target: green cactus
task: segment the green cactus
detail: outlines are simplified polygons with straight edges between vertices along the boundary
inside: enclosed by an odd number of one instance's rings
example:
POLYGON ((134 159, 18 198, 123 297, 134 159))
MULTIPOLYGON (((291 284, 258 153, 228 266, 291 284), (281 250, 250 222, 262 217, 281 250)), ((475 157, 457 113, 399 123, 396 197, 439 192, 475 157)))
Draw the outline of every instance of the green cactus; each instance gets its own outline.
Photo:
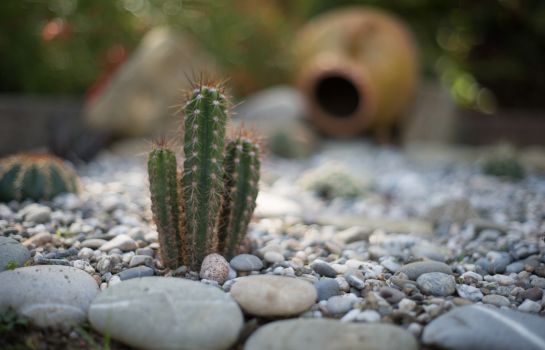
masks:
POLYGON ((25 199, 40 200, 48 200, 59 194, 67 192, 78 193, 78 178, 74 171, 69 167, 60 159, 52 155, 45 153, 23 153, 16 155, 10 156, 0 160, 0 201, 21 200, 25 199))
POLYGON ((180 220, 181 218, 178 197, 178 189, 177 166, 176 157, 173 151, 166 147, 165 143, 158 143, 155 148, 150 154, 148 160, 148 168, 153 217, 156 223, 159 236, 161 257, 164 265, 170 268, 175 268, 184 262, 181 261, 182 241, 182 236, 180 233, 180 220))
POLYGON ((185 118, 184 122, 183 149, 184 157, 183 172, 175 183, 176 163, 174 153, 158 144, 149 156, 149 170, 151 196, 155 222, 158 228, 164 264, 172 269, 183 263, 193 269, 197 269, 206 255, 228 249, 229 254, 233 252, 236 244, 244 235, 255 205, 259 172, 257 145, 247 138, 237 140, 243 149, 241 154, 237 145, 229 143, 227 156, 233 163, 237 156, 241 163, 231 167, 225 155, 225 137, 228 118, 228 103, 220 84, 199 84, 192 92, 184 108, 185 118), (226 188, 236 187, 233 195, 225 196, 226 188), (158 172, 160 163, 164 169, 158 172), (161 163, 158 158, 160 154, 163 157, 161 163), (233 240, 228 245, 225 239, 233 240), (228 200, 234 200, 236 204, 231 204, 228 200))
POLYGON ((259 154, 259 146, 252 138, 242 135, 229 142, 226 148, 226 157, 224 163, 224 179, 225 185, 223 201, 220 219, 219 243, 218 250, 227 257, 231 257, 236 254, 236 250, 241 243, 244 237, 253 212, 255 208, 255 204, 258 191, 258 186, 260 165, 259 154))

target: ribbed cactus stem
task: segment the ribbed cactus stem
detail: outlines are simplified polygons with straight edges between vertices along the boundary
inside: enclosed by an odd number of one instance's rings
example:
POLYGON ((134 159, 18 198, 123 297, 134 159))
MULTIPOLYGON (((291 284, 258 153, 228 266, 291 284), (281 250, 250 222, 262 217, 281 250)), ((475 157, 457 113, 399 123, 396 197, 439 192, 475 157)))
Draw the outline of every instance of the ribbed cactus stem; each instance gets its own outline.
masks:
POLYGON ((236 251, 238 247, 242 242, 255 207, 256 199, 258 191, 259 171, 260 167, 259 148, 257 144, 251 140, 244 137, 240 137, 229 142, 226 148, 226 156, 224 164, 225 173, 224 176, 225 186, 224 197, 220 219, 219 245, 218 250, 226 256, 231 257, 237 253, 236 251))
POLYGON ((161 257, 164 265, 172 269, 174 269, 183 264, 182 259, 182 236, 180 233, 180 225, 181 215, 179 206, 177 185, 178 187, 176 157, 173 151, 160 145, 149 154, 148 163, 148 169, 153 216, 156 224, 159 237, 160 249, 161 257))
POLYGON ((183 187, 186 235, 191 259, 189 264, 193 268, 197 268, 207 254, 214 251, 217 246, 217 221, 222 199, 223 185, 223 169, 225 128, 227 120, 226 101, 219 87, 201 86, 194 90, 190 100, 186 103, 185 110, 184 137, 184 173, 182 181, 183 187))

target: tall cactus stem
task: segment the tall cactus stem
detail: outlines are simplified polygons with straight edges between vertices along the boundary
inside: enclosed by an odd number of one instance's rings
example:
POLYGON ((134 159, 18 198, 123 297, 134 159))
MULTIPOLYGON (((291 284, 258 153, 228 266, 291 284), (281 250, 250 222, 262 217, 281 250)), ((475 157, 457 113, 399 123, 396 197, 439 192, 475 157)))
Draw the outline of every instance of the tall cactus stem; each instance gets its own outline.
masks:
POLYGON ((218 250, 226 256, 231 257, 237 253, 237 249, 245 236, 247 228, 254 210, 258 191, 259 172, 260 168, 259 149, 258 144, 250 139, 243 137, 239 137, 227 143, 226 152, 226 156, 224 164, 224 178, 225 186, 223 203, 220 218, 219 246, 218 250))
POLYGON ((223 174, 224 142, 227 119, 227 102, 219 86, 210 86, 204 85, 194 90, 192 95, 185 107, 184 138, 184 172, 182 180, 185 212, 185 223, 187 239, 190 244, 187 250, 192 251, 190 264, 191 268, 197 268, 208 253, 215 251, 217 244, 217 220, 221 204, 223 188, 223 174))
POLYGON ((181 215, 179 207, 177 184, 177 166, 176 157, 173 151, 160 145, 150 152, 148 160, 148 168, 153 217, 156 224, 159 236, 161 258, 165 266, 174 269, 183 264, 182 258, 182 236, 180 230, 180 225, 181 215))

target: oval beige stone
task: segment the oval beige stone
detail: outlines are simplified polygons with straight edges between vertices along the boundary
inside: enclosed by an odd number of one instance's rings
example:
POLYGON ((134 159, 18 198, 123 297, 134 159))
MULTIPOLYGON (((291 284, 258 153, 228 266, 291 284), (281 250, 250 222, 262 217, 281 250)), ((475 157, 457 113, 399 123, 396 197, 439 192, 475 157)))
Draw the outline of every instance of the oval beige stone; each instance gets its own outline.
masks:
POLYGON ((241 278, 232 286, 231 291, 232 296, 246 313, 253 315, 266 317, 287 316, 297 315, 307 310, 315 303, 316 297, 316 291, 314 286, 308 282, 294 278, 271 275, 256 275, 241 278))

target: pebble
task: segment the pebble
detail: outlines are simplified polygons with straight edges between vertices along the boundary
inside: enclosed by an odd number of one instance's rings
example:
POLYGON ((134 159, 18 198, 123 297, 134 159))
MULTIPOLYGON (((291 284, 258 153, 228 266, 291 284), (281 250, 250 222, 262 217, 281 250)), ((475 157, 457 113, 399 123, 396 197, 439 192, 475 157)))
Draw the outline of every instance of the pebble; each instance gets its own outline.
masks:
POLYGON ((398 304, 399 310, 407 312, 409 312, 415 309, 417 305, 416 302, 410 299, 404 298, 398 304))
POLYGON ((260 271, 263 267, 263 262, 257 256, 250 254, 240 254, 231 259, 230 264, 235 270, 243 272, 256 271, 260 271))
POLYGON ((504 296, 496 294, 488 294, 490 295, 486 295, 482 298, 482 302, 486 304, 491 304, 499 307, 503 306, 507 306, 511 305, 509 299, 504 296))
POLYGON ((148 255, 136 255, 132 256, 129 263, 129 267, 134 267, 138 266, 143 265, 150 267, 153 267, 154 262, 152 257, 148 255))
POLYGON ((87 239, 82 242, 81 243, 81 247, 91 248, 93 249, 97 249, 101 247, 107 243, 108 242, 107 240, 95 238, 96 239, 87 239))
POLYGON ((242 277, 238 278, 230 290, 232 296, 246 313, 257 316, 270 317, 284 316, 285 317, 298 315, 309 309, 314 304, 317 297, 316 291, 312 284, 305 281, 289 277, 270 275, 254 275, 252 276, 242 277))
POLYGON ((154 250, 148 247, 144 248, 140 248, 136 249, 135 254, 138 255, 144 255, 152 257, 154 256, 154 250))
POLYGON ((379 322, 381 318, 381 316, 377 311, 373 310, 364 310, 357 315, 355 319, 357 322, 361 322, 374 323, 379 322))
POLYGON ((230 266, 224 257, 218 254, 213 253, 206 256, 203 260, 199 274, 200 278, 214 281, 221 285, 226 281, 229 275, 230 266))
POLYGON ((124 234, 119 234, 121 235, 116 236, 111 240, 103 244, 99 249, 106 252, 110 251, 114 249, 119 249, 122 251, 132 251, 136 249, 137 245, 135 241, 129 236, 124 234))
POLYGON ((327 300, 326 308, 330 314, 335 315, 343 315, 352 309, 352 307, 357 300, 357 297, 353 294, 348 294, 344 295, 334 296, 327 300))
POLYGON ((0 311, 4 311, 9 308, 30 319, 32 323, 39 327, 67 328, 85 321, 89 305, 99 291, 97 283, 89 274, 83 271, 69 266, 42 265, 25 267, 0 273, 0 311))
POLYGON ((514 262, 506 266, 505 272, 508 273, 518 273, 524 270, 524 263, 520 262, 516 261, 518 262, 514 262))
POLYGON ((146 277, 128 281, 108 288, 95 299, 89 309, 89 320, 94 329, 128 345, 143 349, 209 349, 214 350, 229 349, 236 341, 243 326, 243 316, 238 306, 229 295, 216 288, 197 282, 173 277, 146 277))
POLYGON ((471 271, 464 272, 461 276, 466 284, 474 284, 479 282, 483 280, 483 277, 479 274, 475 272, 471 271))
POLYGON ((524 299, 529 299, 535 301, 541 300, 541 299, 543 296, 543 291, 539 288, 535 287, 531 287, 533 288, 530 288, 521 293, 521 298, 524 299))
POLYGON ((415 281, 421 275, 425 273, 440 272, 446 274, 452 274, 452 271, 450 267, 444 263, 435 261, 422 261, 420 262, 415 262, 404 265, 400 268, 398 272, 404 273, 411 280, 415 281))
POLYGON ((492 252, 488 252, 486 257, 488 261, 488 272, 492 274, 499 274, 504 273, 507 267, 511 261, 511 257, 508 253, 491 251, 492 252))
POLYGON ((365 286, 365 282, 361 279, 357 277, 352 274, 348 274, 345 278, 349 285, 357 289, 363 289, 365 286))
POLYGON ((43 231, 45 232, 39 232, 23 242, 24 247, 25 246, 41 246, 46 244, 47 243, 51 242, 52 238, 52 235, 48 232, 43 231))
POLYGON ((9 268, 10 269, 16 268, 22 266, 26 261, 30 259, 30 253, 27 248, 17 241, 11 238, 0 236, 0 272, 1 272, 9 268))
POLYGON ((526 299, 525 301, 518 306, 518 310, 521 311, 533 313, 537 313, 541 310, 541 306, 538 302, 530 300, 531 299, 526 299))
POLYGON ((394 288, 388 287, 384 287, 380 289, 379 294, 380 296, 391 304, 396 304, 406 297, 405 293, 402 292, 394 288))
POLYGON ((47 206, 34 203, 24 208, 21 212, 25 221, 32 222, 37 224, 50 222, 52 210, 47 206))
POLYGON ((471 300, 471 301, 475 302, 479 301, 483 298, 483 294, 480 289, 470 285, 461 284, 456 286, 456 290, 459 296, 465 299, 471 300))
POLYGON ((382 324, 349 323, 328 319, 293 319, 273 322, 261 327, 251 335, 245 345, 244 350, 294 350, 307 349, 318 350, 341 349, 396 349, 415 350, 419 348, 417 342, 412 334, 397 326, 382 324))
POLYGON ((397 272, 401 267, 401 265, 390 259, 387 259, 381 262, 382 267, 383 266, 387 269, 393 273, 397 272))
POLYGON ((332 297, 340 294, 341 293, 339 285, 335 279, 329 278, 323 278, 319 280, 313 285, 316 287, 317 299, 319 301, 323 300, 327 300, 332 297))
POLYGON ((545 289, 545 278, 542 277, 532 276, 530 278, 530 284, 534 287, 539 287, 537 288, 545 289))
POLYGON ((264 253, 264 260, 271 264, 278 263, 280 263, 284 261, 284 257, 281 253, 274 251, 268 251, 264 253))
POLYGON ((135 278, 150 276, 154 276, 154 271, 152 268, 145 266, 138 266, 121 271, 117 276, 123 281, 135 278))
POLYGON ((328 277, 331 278, 335 278, 337 274, 337 271, 327 263, 318 261, 312 264, 312 269, 317 273, 322 276, 328 277))
POLYGON ((456 290, 456 285, 455 280, 453 276, 445 273, 439 272, 433 272, 429 273, 425 273, 421 275, 417 278, 417 284, 421 291, 425 294, 437 296, 447 296, 453 294, 456 290))
POLYGON ((500 350, 515 349, 536 350, 545 348, 545 318, 511 310, 490 308, 482 305, 471 305, 456 308, 434 320, 425 328, 422 337, 423 343, 428 347, 456 350, 462 350, 473 349, 478 350, 493 349, 500 350))

